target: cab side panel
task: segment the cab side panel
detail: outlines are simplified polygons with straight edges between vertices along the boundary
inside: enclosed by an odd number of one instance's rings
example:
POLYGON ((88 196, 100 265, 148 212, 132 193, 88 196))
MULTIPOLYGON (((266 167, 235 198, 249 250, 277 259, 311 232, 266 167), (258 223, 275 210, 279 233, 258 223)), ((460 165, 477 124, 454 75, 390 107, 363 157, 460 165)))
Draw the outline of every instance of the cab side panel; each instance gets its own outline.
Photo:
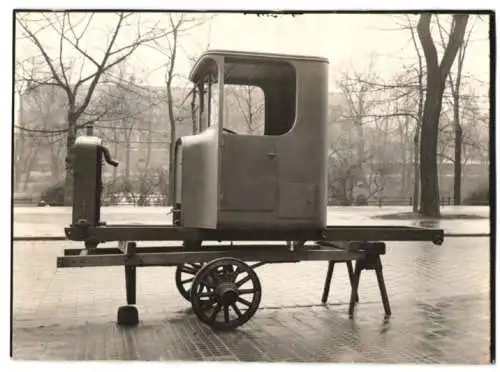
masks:
POLYGON ((297 107, 294 127, 287 134, 280 136, 278 144, 279 162, 279 216, 283 221, 300 219, 309 225, 319 227, 326 226, 327 166, 326 162, 327 156, 327 128, 328 65, 324 63, 313 64, 297 62, 297 107))
POLYGON ((276 140, 271 137, 260 137, 244 135, 224 135, 224 143, 222 148, 221 179, 221 211, 251 211, 272 212, 276 211, 277 183, 277 171, 276 140))
POLYGON ((214 128, 209 128, 200 134, 191 136, 182 137, 182 161, 177 165, 183 169, 177 173, 181 175, 181 179, 176 181, 177 194, 176 198, 178 202, 179 189, 180 189, 181 219, 181 225, 185 227, 200 228, 207 228, 211 229, 216 228, 219 204, 218 189, 219 166, 218 157, 218 134, 214 128))

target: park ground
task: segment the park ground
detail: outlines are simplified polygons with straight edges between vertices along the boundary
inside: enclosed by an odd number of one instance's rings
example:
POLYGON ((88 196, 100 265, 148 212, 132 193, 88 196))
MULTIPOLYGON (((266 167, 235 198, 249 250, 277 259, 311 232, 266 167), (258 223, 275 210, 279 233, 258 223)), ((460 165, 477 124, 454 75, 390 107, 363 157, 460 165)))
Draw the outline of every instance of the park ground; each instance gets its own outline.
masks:
MULTIPOLYGON (((21 241, 13 242, 13 318, 12 349, 14 359, 59 360, 132 360, 338 362, 488 364, 491 358, 490 349, 490 240, 486 236, 470 237, 448 237, 440 247, 426 242, 400 242, 388 243, 387 255, 383 256, 384 272, 393 314, 391 318, 385 320, 374 272, 363 272, 359 289, 360 301, 353 319, 347 317, 349 289, 346 267, 336 264, 328 305, 321 305, 320 300, 327 265, 324 261, 269 265, 256 269, 263 286, 263 298, 257 314, 246 324, 234 331, 226 333, 214 332, 200 323, 191 311, 189 304, 177 292, 174 282, 174 268, 142 268, 138 270, 138 304, 140 323, 136 328, 122 329, 116 325, 116 309, 125 303, 123 267, 56 269, 56 258, 66 248, 80 245, 73 242, 21 241)), ((41 235, 47 236, 62 235, 62 228, 69 222, 70 214, 65 208, 17 208, 14 212, 14 236, 41 235)), ((359 207, 329 210, 328 219, 330 224, 403 224, 414 225, 420 222, 411 220, 395 221, 372 218, 378 214, 396 213, 394 208, 359 207)), ((166 223, 165 209, 112 207, 102 211, 107 222, 166 223)), ((486 217, 482 219, 450 219, 439 221, 438 225, 449 233, 463 233, 486 234, 490 232, 488 208, 478 207, 459 211, 486 217)), ((445 213, 457 212, 450 209, 445 213)))

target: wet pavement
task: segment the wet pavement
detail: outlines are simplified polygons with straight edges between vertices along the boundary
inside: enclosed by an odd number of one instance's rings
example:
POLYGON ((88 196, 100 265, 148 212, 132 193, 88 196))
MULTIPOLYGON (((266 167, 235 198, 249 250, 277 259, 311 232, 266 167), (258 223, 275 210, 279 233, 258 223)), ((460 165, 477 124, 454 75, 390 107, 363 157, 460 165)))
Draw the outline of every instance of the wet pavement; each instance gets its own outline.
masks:
MULTIPOLYGON (((18 242, 14 243, 13 355, 14 359, 97 360, 105 359, 223 361, 353 362, 486 364, 490 359, 490 251, 489 238, 447 238, 442 246, 435 246, 430 243, 388 243, 387 255, 383 256, 384 272, 393 314, 389 320, 385 320, 374 272, 362 272, 359 291, 360 301, 353 320, 348 318, 349 284, 345 265, 336 264, 328 306, 321 306, 320 301, 327 262, 309 262, 269 265, 256 269, 262 284, 263 291, 260 309, 248 323, 229 333, 214 332, 200 323, 175 288, 173 268, 138 268, 138 303, 140 323, 136 328, 123 329, 116 325, 116 309, 125 303, 123 267, 55 269, 56 258, 66 248, 80 245, 72 242, 18 242)), ((130 214, 131 220, 143 217, 130 214)))
MULTIPOLYGON (((63 236, 63 228, 71 223, 71 207, 19 207, 14 209, 14 236, 63 236)), ((401 225, 418 226, 421 222, 414 220, 405 219, 395 220, 380 219, 376 216, 398 213, 404 213, 410 210, 408 206, 382 207, 370 206, 366 207, 328 207, 328 223, 332 225, 401 225)), ((170 224, 172 221, 169 207, 103 207, 101 212, 102 220, 108 223, 161 224, 170 224)), ((444 219, 436 222, 432 227, 441 228, 450 233, 490 233, 489 207, 462 206, 458 207, 448 206, 441 208, 441 213, 446 214, 474 215, 484 217, 480 219, 462 219, 450 220, 444 219)))

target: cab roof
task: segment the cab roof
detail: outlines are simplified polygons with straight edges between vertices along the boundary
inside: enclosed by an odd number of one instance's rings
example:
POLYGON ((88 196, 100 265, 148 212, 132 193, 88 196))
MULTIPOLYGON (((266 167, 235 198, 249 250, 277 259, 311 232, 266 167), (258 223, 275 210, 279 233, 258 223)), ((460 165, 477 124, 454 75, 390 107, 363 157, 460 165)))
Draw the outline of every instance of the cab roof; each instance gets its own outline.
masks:
POLYGON ((285 54, 253 52, 230 50, 208 50, 201 54, 190 73, 189 78, 192 82, 208 64, 212 63, 213 59, 220 57, 230 58, 234 62, 264 62, 276 62, 299 61, 303 61, 321 63, 329 63, 328 59, 323 57, 285 54))

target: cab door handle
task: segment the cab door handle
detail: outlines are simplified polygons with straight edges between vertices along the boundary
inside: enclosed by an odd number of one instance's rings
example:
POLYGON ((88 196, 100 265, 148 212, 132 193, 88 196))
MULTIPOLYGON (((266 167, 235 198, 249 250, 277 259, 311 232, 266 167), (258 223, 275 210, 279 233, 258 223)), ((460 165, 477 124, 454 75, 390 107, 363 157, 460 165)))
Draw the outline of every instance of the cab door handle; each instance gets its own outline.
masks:
POLYGON ((277 157, 278 155, 277 153, 271 152, 272 153, 268 153, 267 156, 272 159, 277 157))

